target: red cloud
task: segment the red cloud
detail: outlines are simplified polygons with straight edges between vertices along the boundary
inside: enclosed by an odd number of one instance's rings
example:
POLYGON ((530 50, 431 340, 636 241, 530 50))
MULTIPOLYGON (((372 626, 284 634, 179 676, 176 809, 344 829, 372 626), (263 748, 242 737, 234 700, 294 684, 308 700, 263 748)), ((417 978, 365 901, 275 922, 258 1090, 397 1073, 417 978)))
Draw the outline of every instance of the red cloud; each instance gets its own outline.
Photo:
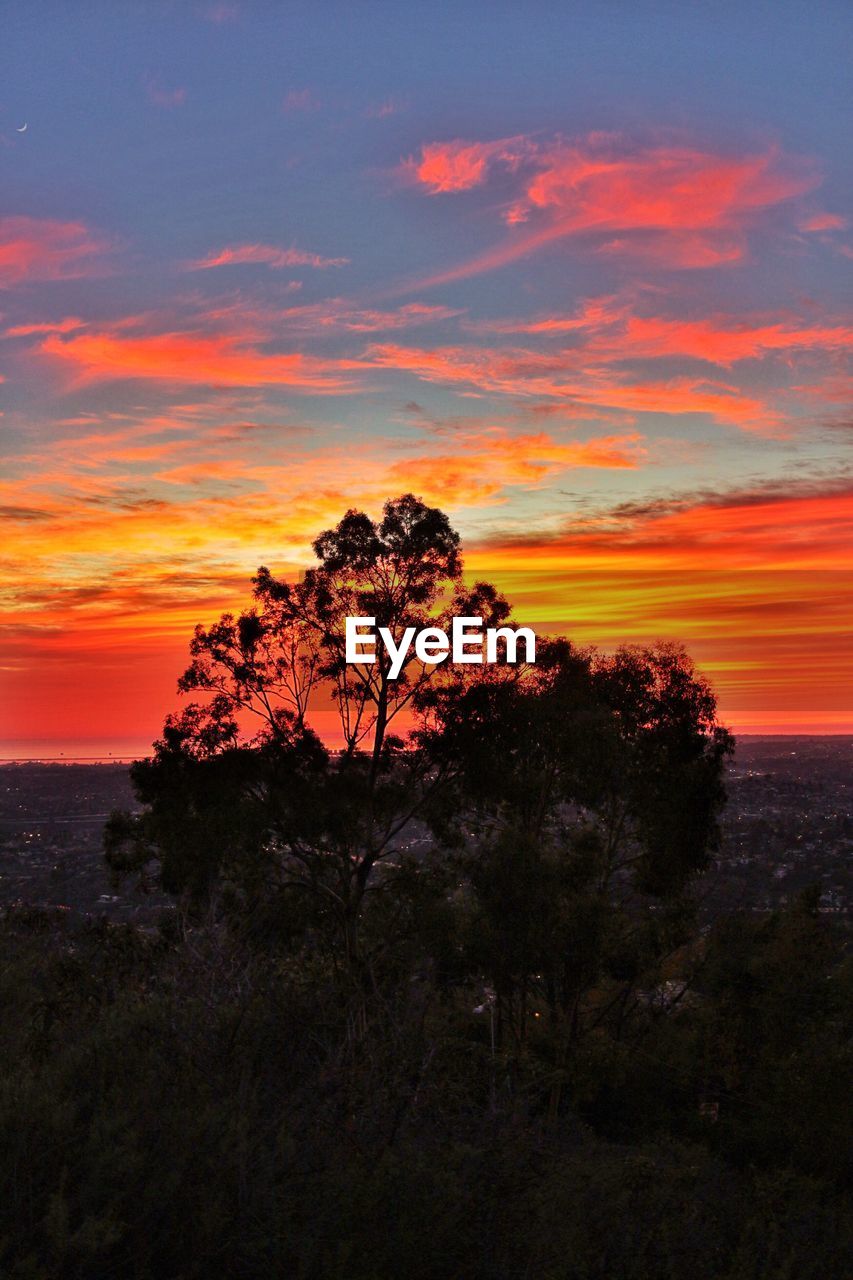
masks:
POLYGON ((761 358, 772 352, 815 350, 828 353, 853 349, 853 327, 837 324, 808 325, 789 319, 712 317, 698 321, 665 317, 631 315, 626 305, 618 305, 613 298, 586 301, 577 314, 541 316, 528 320, 480 322, 466 326, 473 332, 519 333, 544 336, 574 333, 584 359, 624 360, 689 357, 726 367, 744 359, 761 358))
POLYGON ((95 273, 94 258, 110 249, 108 243, 94 236, 84 224, 18 216, 0 218, 0 284, 8 286, 22 281, 67 279, 78 278, 95 273))
POLYGON ((777 151, 736 158, 687 147, 658 146, 631 153, 622 152, 609 141, 602 146, 581 145, 555 148, 540 157, 541 169, 527 185, 525 197, 530 210, 550 210, 565 221, 566 229, 574 232, 590 229, 624 230, 709 229, 728 228, 752 210, 774 205, 815 185, 815 176, 782 165, 777 151))
POLYGON ((420 160, 411 158, 403 163, 403 171, 412 180, 425 186, 430 194, 437 194, 463 191, 479 185, 485 180, 489 166, 497 160, 513 166, 528 146, 522 138, 510 138, 489 143, 470 143, 460 140, 443 143, 434 143, 422 145, 420 160))
POLYGON ((639 262, 663 269, 705 269, 733 263, 743 258, 746 248, 745 237, 739 232, 725 233, 687 232, 673 229, 665 233, 639 231, 629 236, 621 236, 600 244, 595 251, 604 255, 629 255, 639 262))
POLYGON ((798 224, 799 230, 805 232, 819 232, 844 229, 848 226, 847 219, 841 216, 828 213, 816 213, 803 218, 798 224))
POLYGON ((509 139, 491 143, 434 143, 423 146, 420 162, 406 161, 405 170, 431 194, 464 190, 484 183, 494 165, 501 164, 516 175, 518 192, 504 216, 508 225, 521 228, 509 239, 472 260, 421 283, 437 283, 458 279, 505 265, 553 241, 568 237, 594 237, 598 251, 634 254, 676 267, 709 267, 743 257, 745 232, 758 213, 811 189, 820 181, 812 168, 783 157, 777 149, 738 157, 696 147, 668 144, 633 147, 614 135, 592 135, 573 143, 536 144, 531 140, 509 139))
POLYGON ((50 333, 67 333, 83 327, 85 322, 75 317, 69 317, 57 322, 49 322, 26 324, 11 327, 4 332, 4 337, 19 337, 50 333))
POLYGON ((687 356, 724 366, 749 358, 759 358, 770 352, 800 349, 814 349, 826 351, 853 349, 853 328, 846 326, 801 326, 781 322, 769 324, 743 322, 733 325, 714 320, 693 322, 670 319, 631 317, 622 332, 592 344, 593 350, 605 348, 618 358, 655 358, 671 356, 687 356))
POLYGON ((261 243, 229 246, 204 258, 187 264, 189 270, 209 269, 223 266, 257 264, 265 265, 272 269, 280 269, 290 267, 305 267, 322 268, 347 264, 350 260, 344 257, 334 258, 324 257, 318 254, 293 248, 283 249, 261 243))

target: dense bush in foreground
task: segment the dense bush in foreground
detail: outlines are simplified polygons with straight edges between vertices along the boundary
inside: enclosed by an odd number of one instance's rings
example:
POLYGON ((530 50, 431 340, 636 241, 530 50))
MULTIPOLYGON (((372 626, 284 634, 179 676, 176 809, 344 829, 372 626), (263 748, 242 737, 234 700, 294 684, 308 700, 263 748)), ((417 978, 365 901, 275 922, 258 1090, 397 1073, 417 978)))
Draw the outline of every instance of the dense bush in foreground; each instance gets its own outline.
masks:
POLYGON ((805 904, 764 924, 729 920, 709 943, 705 991, 677 1016, 656 1021, 651 1007, 629 1044, 615 1040, 612 1029, 585 1039, 567 1068, 561 1110, 552 1116, 547 1035, 522 1049, 492 1052, 488 1015, 476 1014, 474 990, 442 991, 424 976, 407 991, 346 992, 325 968, 279 956, 260 958, 217 927, 167 928, 148 935, 113 925, 69 935, 56 921, 8 917, 2 931, 0 1114, 0 1274, 14 1278, 306 1277, 369 1280, 500 1277, 756 1280, 767 1277, 830 1280, 848 1275, 851 1213, 841 1183, 850 1134, 844 1135, 844 974, 819 918, 805 904), (709 1104, 708 1064, 716 1084, 709 1104))

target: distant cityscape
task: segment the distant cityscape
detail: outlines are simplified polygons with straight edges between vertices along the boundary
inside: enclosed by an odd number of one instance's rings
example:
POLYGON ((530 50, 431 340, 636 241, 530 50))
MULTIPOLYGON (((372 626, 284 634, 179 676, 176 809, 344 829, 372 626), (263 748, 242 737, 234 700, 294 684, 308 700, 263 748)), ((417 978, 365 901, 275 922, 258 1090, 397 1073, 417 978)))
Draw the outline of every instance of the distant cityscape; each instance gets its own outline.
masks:
POLYGON ((849 923, 852 900, 851 868, 853 857, 853 738, 846 736, 806 737, 741 737, 728 772, 728 802, 724 817, 722 847, 699 889, 706 892, 705 908, 713 913, 741 908, 765 912, 786 904, 809 885, 820 887, 820 911, 845 917, 849 923))
MULTIPOLYGON (((721 847, 696 889, 704 916, 739 909, 765 913, 783 905, 813 884, 820 889, 820 910, 849 922, 853 900, 853 736, 802 737, 741 737, 728 771, 728 802, 724 817, 721 847)), ((14 905, 67 911, 76 916, 147 922, 171 905, 167 898, 112 885, 102 856, 102 826, 113 808, 136 808, 126 762, 76 763, 11 762, 0 765, 0 909, 14 905)))

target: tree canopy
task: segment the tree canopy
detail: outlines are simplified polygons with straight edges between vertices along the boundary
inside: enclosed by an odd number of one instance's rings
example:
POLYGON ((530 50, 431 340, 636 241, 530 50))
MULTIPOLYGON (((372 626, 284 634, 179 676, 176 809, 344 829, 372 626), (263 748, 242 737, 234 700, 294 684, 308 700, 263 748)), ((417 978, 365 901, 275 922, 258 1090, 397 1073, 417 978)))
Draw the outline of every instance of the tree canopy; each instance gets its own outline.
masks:
MULTIPOLYGON (((153 758, 133 767, 142 814, 114 816, 107 835, 108 856, 117 874, 145 873, 198 907, 215 899, 223 911, 264 922, 272 936, 308 939, 350 969, 413 939, 412 895, 446 901, 452 885, 482 933, 468 960, 483 967, 491 953, 502 1007, 524 1009, 532 986, 547 992, 551 1008, 578 1021, 575 1005, 637 937, 636 918, 657 902, 673 908, 715 844, 728 733, 717 724, 713 692, 678 647, 624 648, 611 655, 577 649, 567 638, 542 640, 537 663, 465 665, 448 660, 428 665, 411 655, 395 680, 386 654, 368 666, 344 660, 345 618, 368 615, 395 636, 461 615, 482 617, 488 627, 513 621, 509 603, 491 583, 464 581, 459 539, 445 515, 409 494, 385 504, 381 520, 353 510, 314 540, 316 563, 296 582, 283 581, 262 566, 253 581, 253 605, 195 632, 179 690, 193 700, 168 719, 153 758), (337 709, 342 747, 333 752, 310 727, 312 708, 322 702, 337 709)), ((657 916, 657 941, 643 940, 645 961, 673 941, 657 916)), ((636 975, 640 963, 622 958, 622 969, 636 975)))

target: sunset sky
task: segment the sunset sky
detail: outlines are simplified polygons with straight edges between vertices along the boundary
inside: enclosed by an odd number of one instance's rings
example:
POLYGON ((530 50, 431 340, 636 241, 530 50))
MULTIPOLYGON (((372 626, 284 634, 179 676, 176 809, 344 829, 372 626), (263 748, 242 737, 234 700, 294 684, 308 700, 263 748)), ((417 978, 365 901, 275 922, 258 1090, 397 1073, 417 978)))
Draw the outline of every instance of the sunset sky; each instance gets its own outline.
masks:
POLYGON ((119 755, 146 751, 170 709, 193 625, 249 602, 249 577, 262 562, 283 575, 311 562, 310 540, 354 505, 378 514, 383 500, 409 490, 446 510, 462 535, 467 566, 505 588, 523 622, 609 647, 623 641, 682 640, 718 690, 723 719, 741 732, 853 732, 853 483, 850 351, 853 346, 849 56, 853 11, 846 3, 348 3, 63 3, 4 5, 0 74, 0 508, 2 512, 0 756, 119 755))

